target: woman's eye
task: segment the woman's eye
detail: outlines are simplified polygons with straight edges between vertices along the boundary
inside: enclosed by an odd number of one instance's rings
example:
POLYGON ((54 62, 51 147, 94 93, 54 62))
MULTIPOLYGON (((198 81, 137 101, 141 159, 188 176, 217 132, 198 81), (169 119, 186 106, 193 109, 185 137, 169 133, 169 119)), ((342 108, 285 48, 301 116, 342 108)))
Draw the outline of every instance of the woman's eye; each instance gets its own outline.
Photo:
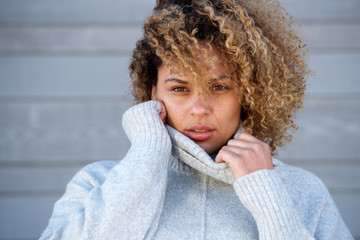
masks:
POLYGON ((176 92, 186 92, 189 90, 185 87, 173 87, 171 90, 171 91, 176 92))
POLYGON ((230 88, 228 86, 219 84, 217 85, 212 86, 212 90, 215 91, 220 91, 227 90, 230 88))

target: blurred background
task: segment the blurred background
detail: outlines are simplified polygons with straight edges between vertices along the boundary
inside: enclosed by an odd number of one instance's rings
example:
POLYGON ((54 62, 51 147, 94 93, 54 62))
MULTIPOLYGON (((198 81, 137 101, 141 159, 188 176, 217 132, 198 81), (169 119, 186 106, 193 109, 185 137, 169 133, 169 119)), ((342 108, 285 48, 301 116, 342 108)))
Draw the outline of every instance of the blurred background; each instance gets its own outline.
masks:
MULTIPOLYGON (((127 66, 136 41, 141 35, 141 26, 154 5, 155 0, 75 0, 0 0, 0 239, 37 239, 45 228, 51 215, 54 202, 63 194, 66 184, 76 172, 88 163, 106 159, 121 159, 130 146, 121 126, 121 115, 133 102, 128 90, 129 78, 127 66)), ((286 148, 280 149, 278 158, 287 163, 301 167, 318 175, 328 187, 345 221, 356 239, 360 239, 360 29, 360 0, 281 0, 283 7, 302 23, 301 34, 310 48, 309 64, 315 74, 310 78, 304 108, 297 115, 297 122, 300 127, 293 140, 286 148)))

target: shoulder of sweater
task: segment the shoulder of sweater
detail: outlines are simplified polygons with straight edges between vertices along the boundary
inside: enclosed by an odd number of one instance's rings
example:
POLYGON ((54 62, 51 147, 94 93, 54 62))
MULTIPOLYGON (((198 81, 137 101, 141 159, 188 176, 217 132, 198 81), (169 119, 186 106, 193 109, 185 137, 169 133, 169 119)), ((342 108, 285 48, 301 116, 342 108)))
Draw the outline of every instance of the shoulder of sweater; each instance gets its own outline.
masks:
POLYGON ((320 198, 331 198, 327 188, 323 182, 319 177, 312 173, 299 167, 292 166, 284 163, 280 160, 274 159, 274 169, 280 178, 283 183, 287 188, 289 192, 297 193, 301 192, 301 193, 306 195, 310 195, 314 197, 318 196, 320 198))
POLYGON ((105 161, 100 161, 89 164, 84 167, 79 171, 75 174, 71 181, 68 184, 67 188, 71 188, 75 185, 84 189, 85 190, 89 191, 93 188, 97 186, 102 185, 106 178, 108 174, 111 170, 119 161, 104 160, 105 161))

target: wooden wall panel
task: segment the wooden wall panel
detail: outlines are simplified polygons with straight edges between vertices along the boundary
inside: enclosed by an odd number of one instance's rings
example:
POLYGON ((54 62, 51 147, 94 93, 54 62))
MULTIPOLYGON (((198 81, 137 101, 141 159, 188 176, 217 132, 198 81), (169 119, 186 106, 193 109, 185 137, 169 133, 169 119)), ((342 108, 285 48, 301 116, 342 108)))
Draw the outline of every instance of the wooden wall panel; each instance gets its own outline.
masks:
POLYGON ((31 56, 27 57, 0 57, 0 73, 3 79, 0 83, 0 97, 31 97, 35 98, 42 97, 88 97, 127 98, 129 95, 129 84, 130 80, 128 68, 129 58, 120 56, 60 56, 56 57, 38 56, 31 56))
POLYGON ((23 103, 0 104, 0 131, 2 136, 0 139, 0 162, 10 163, 21 162, 25 163, 36 162, 40 162, 44 163, 49 162, 86 162, 107 159, 119 159, 124 155, 129 147, 129 142, 122 128, 121 122, 123 113, 133 103, 127 102, 113 102, 80 102, 48 103, 44 102, 27 104, 23 103))
POLYGON ((16 166, 6 166, 2 165, 0 169, 0 196, 8 195, 17 196, 27 195, 28 196, 45 195, 50 193, 60 195, 64 193, 66 185, 78 171, 84 167, 85 163, 64 163, 63 165, 57 164, 59 165, 54 164, 49 166, 44 165, 16 166))
POLYGON ((360 188, 358 183, 360 182, 360 175, 358 174, 360 170, 360 164, 354 164, 342 163, 342 159, 338 159, 338 162, 328 162, 327 164, 321 163, 315 162, 317 161, 306 163, 295 163, 294 165, 302 168, 313 173, 321 179, 325 184, 328 188, 331 193, 338 194, 347 193, 352 193, 356 195, 360 195, 360 188))
POLYGON ((331 53, 332 52, 344 52, 353 53, 355 49, 358 53, 360 49, 360 41, 357 40, 360 38, 360 24, 357 22, 350 24, 330 24, 328 23, 316 25, 311 23, 302 25, 301 30, 301 35, 305 43, 307 43, 310 47, 310 51, 331 53))
POLYGON ((314 75, 309 78, 307 93, 308 95, 323 96, 340 96, 344 97, 355 96, 359 96, 360 91, 360 87, 356 87, 359 83, 360 78, 358 72, 357 74, 360 64, 360 54, 356 53, 350 53, 346 54, 338 53, 324 53, 322 54, 314 54, 310 57, 309 66, 313 72, 314 75))
MULTIPOLYGON (((0 104, 0 130, 3 136, 0 140, 0 161, 6 162, 41 161, 90 161, 98 159, 109 159, 116 158, 125 152, 129 145, 122 143, 127 141, 121 126, 121 115, 132 103, 113 102, 105 103, 34 103, 30 104, 22 103, 0 104)), ((357 159, 360 154, 358 145, 360 114, 359 101, 333 101, 313 100, 307 102, 303 111, 298 115, 297 122, 301 128, 295 135, 293 142, 279 152, 279 158, 289 161, 293 160, 312 161, 316 159, 357 159), (346 143, 342 141, 346 138, 346 143)))
MULTIPOLYGON (((128 26, 111 26, 113 25, 100 26, 93 24, 94 25, 80 26, 24 26, 18 27, 0 26, 0 53, 15 54, 19 52, 23 54, 45 53, 49 54, 82 53, 102 53, 113 54, 130 53, 135 46, 135 42, 142 36, 142 30, 140 25, 128 26)), ((352 49, 360 49, 360 23, 352 24, 339 24, 335 25, 327 24, 323 25, 303 24, 300 31, 305 43, 311 47, 311 51, 331 52, 348 51, 352 49)))
POLYGON ((0 198, 0 239, 5 240, 23 240, 38 239, 40 235, 48 223, 48 220, 51 215, 54 203, 61 195, 55 195, 51 196, 27 197, 4 197, 0 198))
POLYGON ((359 217, 360 211, 360 194, 348 193, 346 194, 334 194, 332 195, 336 203, 338 208, 341 213, 344 220, 351 231, 352 234, 355 239, 358 240, 360 239, 360 230, 359 223, 360 221, 359 217))
POLYGON ((58 1, 54 0, 38 0, 30 2, 29 1, 13 0, 2 0, 0 3, 0 22, 7 23, 23 23, 27 24, 40 23, 48 24, 51 23, 74 24, 88 23, 105 24, 120 23, 125 24, 142 23, 147 15, 150 13, 156 1, 142 0, 133 0, 129 1, 123 0, 103 0, 100 2, 97 0, 79 0, 75 1, 67 0, 58 1))
MULTIPOLYGON (((140 0, 127 1, 119 0, 82 0, 72 1, 38 0, 34 1, 2 0, 0 4, 0 215, 0 239, 36 239, 45 228, 54 203, 62 195, 66 184, 77 171, 90 162, 106 159, 121 159, 130 145, 121 127, 121 115, 132 103, 132 98, 127 94, 129 78, 127 69, 132 48, 141 34, 141 25, 156 1, 140 0)), ((299 20, 303 21, 301 33, 310 48, 309 65, 315 73, 308 81, 307 97, 304 107, 296 116, 300 129, 294 136, 293 142, 279 152, 278 159, 311 171, 321 178, 328 187, 354 237, 360 240, 360 208, 360 181, 358 172, 360 167, 360 85, 358 70, 360 66, 360 0, 340 0, 281 0, 285 8, 299 20)))
POLYGON ((299 113, 296 118, 296 122, 300 128, 294 135, 293 141, 279 151, 279 158, 289 161, 300 161, 304 162, 321 161, 326 165, 326 161, 339 160, 344 160, 360 161, 359 141, 360 131, 360 100, 343 100, 321 99, 310 99, 305 102, 304 108, 299 113))
MULTIPOLYGON (((125 99, 132 99, 129 89, 130 78, 129 76, 128 65, 130 60, 128 56, 104 56, 30 56, 16 57, 0 56, 0 74, 4 80, 0 82, 0 98, 19 97, 32 97, 36 98, 43 97, 113 97, 125 99)), ((360 53, 349 54, 347 53, 318 53, 312 55, 309 62, 309 67, 313 70, 314 74, 309 78, 307 92, 309 95, 324 96, 339 95, 343 97, 351 95, 351 96, 360 95, 360 87, 355 87, 360 80, 358 73, 359 66, 353 63, 360 63, 360 53)))
POLYGON ((134 26, 103 26, 92 25, 88 26, 51 27, 6 27, 0 28, 0 52, 11 54, 20 53, 24 54, 45 53, 52 54, 56 53, 63 54, 89 53, 108 54, 129 54, 134 47, 136 42, 142 35, 142 31, 140 27, 134 26))
POLYGON ((315 0, 317 1, 309 0, 305 0, 301 1, 295 0, 279 0, 284 8, 293 16, 298 19, 305 22, 316 23, 320 23, 329 22, 333 23, 342 22, 352 22, 356 21, 360 19, 359 10, 360 12, 360 2, 356 0, 315 0))
MULTIPOLYGON (((155 1, 143 0, 138 0, 128 1, 122 0, 118 1, 114 0, 102 0, 100 4, 97 0, 77 0, 76 2, 69 0, 58 1, 40 0, 30 2, 18 0, 2 0, 0 3, 0 21, 14 23, 85 23, 89 22, 102 23, 112 23, 116 22, 127 23, 141 23, 151 10, 155 1)), ((281 0, 282 4, 287 11, 302 21, 330 21, 355 21, 360 19, 359 13, 360 9, 360 4, 358 0, 348 0, 344 1, 336 0, 316 0, 318 1, 306 0, 301 1, 293 0, 281 0)))

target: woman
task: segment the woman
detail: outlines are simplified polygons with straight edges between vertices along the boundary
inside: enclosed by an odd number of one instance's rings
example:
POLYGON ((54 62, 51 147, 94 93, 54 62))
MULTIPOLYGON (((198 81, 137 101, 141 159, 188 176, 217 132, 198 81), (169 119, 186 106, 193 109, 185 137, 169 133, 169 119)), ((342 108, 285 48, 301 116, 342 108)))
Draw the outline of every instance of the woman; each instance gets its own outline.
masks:
POLYGON ((48 226, 40 239, 353 239, 343 221, 324 184, 315 176, 303 170, 289 166, 271 157, 277 147, 290 140, 289 130, 296 127, 292 121, 292 115, 302 104, 307 71, 301 41, 292 30, 289 18, 275 1, 225 0, 195 0, 191 1, 169 0, 159 0, 153 12, 144 24, 144 37, 138 41, 130 66, 134 96, 138 104, 128 110, 123 117, 123 126, 132 144, 128 154, 120 161, 105 161, 92 164, 80 171, 69 183, 65 194, 56 204, 48 226))

